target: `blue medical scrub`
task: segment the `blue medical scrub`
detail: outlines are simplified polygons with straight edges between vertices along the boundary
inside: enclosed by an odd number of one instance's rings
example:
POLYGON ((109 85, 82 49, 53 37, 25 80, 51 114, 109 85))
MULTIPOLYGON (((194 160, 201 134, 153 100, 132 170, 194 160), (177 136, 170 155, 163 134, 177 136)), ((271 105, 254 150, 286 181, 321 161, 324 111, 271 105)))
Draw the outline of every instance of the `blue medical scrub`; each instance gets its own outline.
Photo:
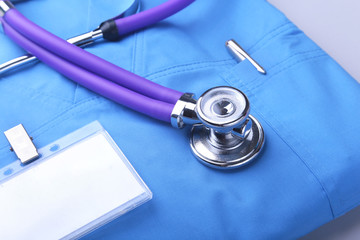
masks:
MULTIPOLYGON (((263 152, 253 164, 235 171, 225 172, 211 169, 200 164, 191 154, 189 144, 189 128, 178 130, 112 102, 82 87, 62 76, 43 64, 38 64, 0 79, 0 132, 4 131, 20 123, 24 125, 39 148, 95 120, 99 121, 111 135, 155 195, 153 200, 97 230, 83 239, 293 239, 302 236, 323 224, 343 214, 360 203, 360 152, 359 148, 360 136, 360 85, 281 13, 264 0, 231 0, 227 1, 199 0, 183 11, 169 19, 114 43, 108 42, 91 46, 87 50, 124 68, 160 84, 185 92, 193 92, 198 96, 211 87, 225 85, 236 87, 246 93, 250 100, 252 113, 263 125, 266 135, 266 142, 263 152), (238 64, 227 52, 224 43, 231 38, 237 40, 267 71, 267 75, 260 75, 247 60, 238 64)), ((16 6, 24 15, 64 39, 92 29, 100 22, 112 16, 126 6, 123 2, 114 0, 102 1, 69 1, 44 0, 21 2, 16 6)), ((4 35, 0 35, 0 63, 25 53, 4 35)), ((8 150, 8 144, 4 136, 0 136, 0 168, 16 160, 15 155, 8 150)), ((160 4, 164 0, 142 0, 144 10, 160 4)))

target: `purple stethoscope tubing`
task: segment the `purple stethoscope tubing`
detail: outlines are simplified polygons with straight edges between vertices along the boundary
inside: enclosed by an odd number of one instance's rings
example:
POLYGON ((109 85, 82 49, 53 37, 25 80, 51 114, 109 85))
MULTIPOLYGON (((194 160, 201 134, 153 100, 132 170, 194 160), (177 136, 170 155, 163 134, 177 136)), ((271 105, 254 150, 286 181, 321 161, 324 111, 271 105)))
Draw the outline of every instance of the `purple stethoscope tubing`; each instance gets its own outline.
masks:
MULTIPOLYGON (((62 39, 54 35, 28 20, 19 12, 15 9, 12 9, 4 15, 4 20, 16 30, 37 44, 60 56, 69 61, 106 78, 132 90, 140 93, 152 98, 162 101, 175 104, 183 93, 164 87, 116 66, 78 47, 73 45, 62 39)), ((125 34, 143 28, 159 21, 177 12, 195 0, 171 0, 159 6, 149 10, 124 18, 116 19, 115 21, 118 31, 121 31, 125 34)))
POLYGON ((70 79, 75 79, 79 84, 112 100, 144 114, 163 121, 170 121, 170 116, 174 106, 171 104, 152 99, 130 90, 83 69, 76 65, 70 63, 58 56, 45 50, 24 37, 6 23, 3 23, 5 33, 15 42, 20 46, 54 69, 70 79))
POLYGON ((124 35, 138 30, 154 24, 163 20, 173 15, 186 7, 196 0, 170 0, 160 5, 145 11, 139 13, 134 15, 129 16, 125 18, 121 18, 115 19, 115 23, 118 29, 119 35, 124 35))
MULTIPOLYGON (((4 15, 2 20, 6 29, 7 34, 20 45, 43 61, 73 80, 88 88, 135 110, 164 121, 170 121, 171 112, 174 105, 183 93, 164 87, 123 69, 77 47, 50 33, 28 20, 19 12, 15 9, 11 9, 4 15), (113 89, 119 89, 118 95, 113 89), (84 78, 85 74, 91 81, 84 78), (115 87, 110 90, 109 86, 115 87), (121 96, 121 93, 127 93, 121 96), (99 81, 99 83, 93 82, 94 81, 99 81), (105 84, 106 88, 101 84, 105 84), (123 86, 122 88, 116 84, 123 86)), ((115 19, 116 27, 122 34, 126 34, 157 22, 179 11, 187 6, 195 0, 169 0, 169 1, 155 8, 125 18, 115 19)))

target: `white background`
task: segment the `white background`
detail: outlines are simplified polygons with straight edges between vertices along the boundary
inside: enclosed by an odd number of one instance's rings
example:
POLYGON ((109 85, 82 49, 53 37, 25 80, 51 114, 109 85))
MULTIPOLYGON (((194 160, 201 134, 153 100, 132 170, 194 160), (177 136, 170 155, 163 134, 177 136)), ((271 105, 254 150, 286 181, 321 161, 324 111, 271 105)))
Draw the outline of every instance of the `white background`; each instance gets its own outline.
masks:
MULTIPOLYGON (((283 12, 292 21, 323 49, 331 56, 348 72, 360 83, 360 0, 267 0, 283 12)), ((323 239, 332 240, 360 240, 360 206, 339 219, 325 225, 303 238, 303 240, 319 240, 323 239)))
POLYGON ((331 56, 348 72, 360 83, 360 0, 267 0, 279 9, 323 49, 331 56))

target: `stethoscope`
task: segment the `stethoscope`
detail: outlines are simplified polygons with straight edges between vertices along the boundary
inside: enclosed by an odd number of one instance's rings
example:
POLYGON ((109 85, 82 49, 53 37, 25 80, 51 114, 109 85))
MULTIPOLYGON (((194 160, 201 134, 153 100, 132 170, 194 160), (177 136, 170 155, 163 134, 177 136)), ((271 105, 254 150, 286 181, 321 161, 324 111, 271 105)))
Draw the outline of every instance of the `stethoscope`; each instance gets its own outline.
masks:
MULTIPOLYGON (((124 14, 104 22, 95 30, 68 40, 68 42, 48 32, 27 19, 20 12, 16 10, 11 2, 0 0, 0 18, 5 34, 32 55, 27 55, 2 66, 2 68, 7 70, 38 59, 79 84, 111 100, 154 118, 171 123, 174 128, 182 128, 186 125, 193 125, 191 132, 190 143, 192 152, 200 162, 208 166, 221 169, 229 169, 242 166, 254 160, 261 150, 264 144, 264 131, 257 119, 250 115, 250 105, 247 96, 239 90, 228 86, 221 86, 210 89, 204 93, 196 100, 193 94, 183 93, 157 84, 106 61, 80 48, 101 38, 111 41, 118 40, 120 37, 141 29, 160 21, 176 13, 194 2, 196 0, 171 0, 151 9, 131 15, 124 14)), ((266 73, 234 40, 227 41, 227 48, 241 61, 247 58, 260 72, 266 73)), ((135 0, 129 12, 135 12, 139 3, 135 0)))

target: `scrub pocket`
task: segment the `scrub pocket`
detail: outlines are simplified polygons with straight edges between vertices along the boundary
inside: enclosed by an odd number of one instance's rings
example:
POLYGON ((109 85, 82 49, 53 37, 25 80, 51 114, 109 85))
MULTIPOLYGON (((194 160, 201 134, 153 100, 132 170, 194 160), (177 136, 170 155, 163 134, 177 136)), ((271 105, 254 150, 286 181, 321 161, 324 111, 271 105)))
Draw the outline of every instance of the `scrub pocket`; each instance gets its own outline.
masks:
POLYGON ((337 217, 343 214, 360 203, 359 173, 360 169, 360 152, 358 148, 360 137, 356 132, 360 132, 360 125, 357 121, 360 117, 360 85, 352 78, 335 62, 300 31, 295 27, 290 27, 264 44, 250 54, 267 70, 267 75, 260 75, 248 61, 241 62, 221 77, 229 84, 242 90, 249 98, 253 114, 260 116, 278 135, 299 158, 317 180, 329 201, 333 216, 337 217))

